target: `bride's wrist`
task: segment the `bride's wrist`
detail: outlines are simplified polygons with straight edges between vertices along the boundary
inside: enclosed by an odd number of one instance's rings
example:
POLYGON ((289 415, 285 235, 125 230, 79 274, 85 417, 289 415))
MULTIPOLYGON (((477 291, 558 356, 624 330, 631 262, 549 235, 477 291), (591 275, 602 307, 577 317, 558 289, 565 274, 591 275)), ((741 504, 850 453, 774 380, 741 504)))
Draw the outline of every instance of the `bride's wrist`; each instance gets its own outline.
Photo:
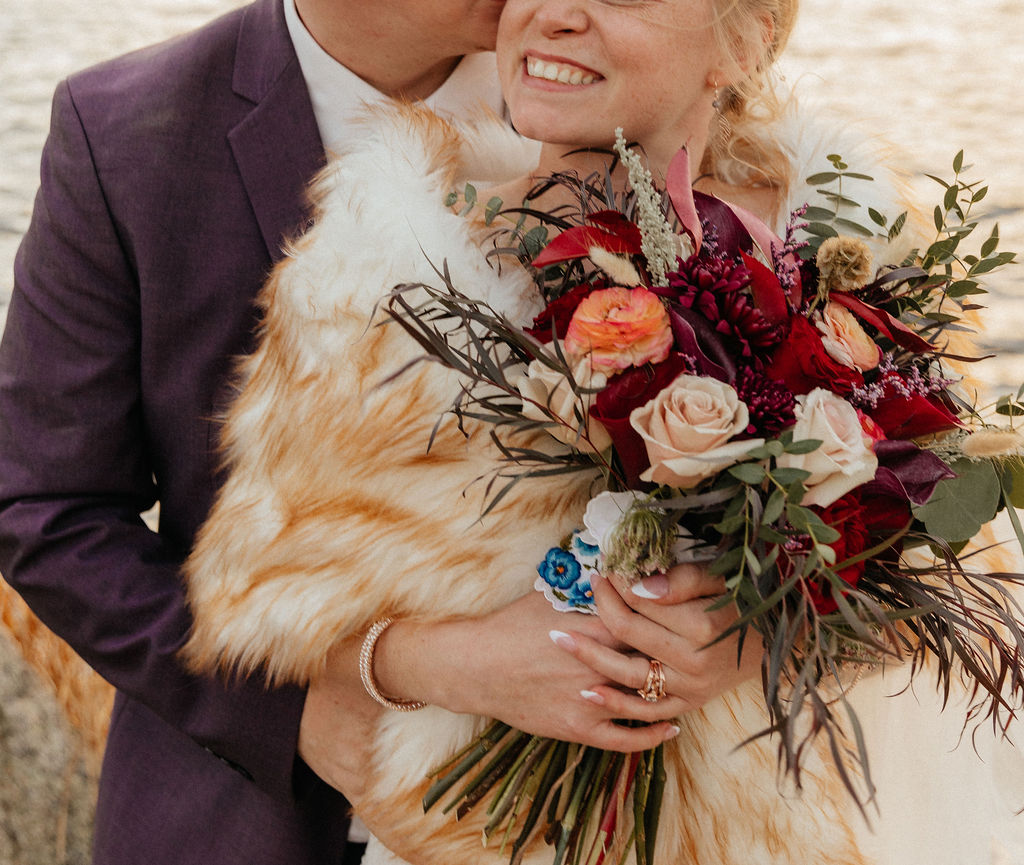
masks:
POLYGON ((397 619, 379 638, 375 654, 374 671, 379 691, 393 699, 421 701, 456 712, 469 712, 473 710, 467 685, 473 679, 466 677, 466 666, 474 660, 466 657, 466 634, 471 624, 466 621, 426 623, 397 619))

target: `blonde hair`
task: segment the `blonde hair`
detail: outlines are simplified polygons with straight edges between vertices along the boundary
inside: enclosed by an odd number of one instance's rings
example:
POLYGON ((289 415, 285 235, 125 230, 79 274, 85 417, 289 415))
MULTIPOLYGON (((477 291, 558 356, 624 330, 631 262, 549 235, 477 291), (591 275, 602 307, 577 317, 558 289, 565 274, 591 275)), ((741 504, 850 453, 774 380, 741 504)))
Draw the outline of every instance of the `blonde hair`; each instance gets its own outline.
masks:
POLYGON ((789 182, 790 159, 770 131, 784 112, 786 104, 775 85, 774 62, 784 49, 795 23, 800 0, 715 0, 716 10, 714 30, 720 45, 736 71, 734 80, 720 89, 717 98, 719 107, 702 168, 704 172, 732 185, 776 187, 785 192, 789 182))

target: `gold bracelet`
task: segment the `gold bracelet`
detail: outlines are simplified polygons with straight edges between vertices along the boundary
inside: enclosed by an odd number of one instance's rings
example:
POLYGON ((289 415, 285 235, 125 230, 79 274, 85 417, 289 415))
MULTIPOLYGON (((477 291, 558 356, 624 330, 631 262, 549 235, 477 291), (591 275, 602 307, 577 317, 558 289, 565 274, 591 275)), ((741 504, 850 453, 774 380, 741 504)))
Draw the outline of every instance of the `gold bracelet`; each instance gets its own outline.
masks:
POLYGON ((394 700, 383 695, 378 688, 373 671, 374 657, 377 641, 384 632, 394 621, 390 616, 374 623, 366 634, 360 650, 359 659, 359 667, 360 677, 364 687, 369 696, 382 706, 395 711, 408 712, 419 710, 427 706, 425 702, 409 700, 394 700))

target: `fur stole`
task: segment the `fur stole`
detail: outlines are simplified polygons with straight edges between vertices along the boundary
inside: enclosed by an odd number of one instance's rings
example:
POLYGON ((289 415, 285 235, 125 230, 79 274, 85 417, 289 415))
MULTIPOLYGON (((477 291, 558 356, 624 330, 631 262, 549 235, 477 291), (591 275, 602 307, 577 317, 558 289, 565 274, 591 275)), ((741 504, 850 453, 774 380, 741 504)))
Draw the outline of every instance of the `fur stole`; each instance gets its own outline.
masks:
MULTIPOLYGON (((521 483, 486 520, 479 520, 484 484, 474 482, 493 468, 496 454, 485 430, 440 424, 427 451, 434 425, 458 389, 456 378, 432 364, 416 364, 386 388, 379 382, 414 359, 419 349, 397 326, 382 326, 378 303, 398 283, 437 281, 434 268, 447 267, 456 286, 473 292, 507 314, 526 322, 536 307, 530 280, 516 268, 493 269, 484 259, 478 227, 443 207, 443 197, 464 171, 459 155, 484 135, 493 149, 506 135, 499 130, 471 130, 468 136, 430 115, 406 110, 372 117, 362 139, 324 171, 314 186, 317 220, 275 270, 260 298, 265 315, 259 349, 242 363, 239 395, 226 420, 223 446, 230 475, 187 565, 188 597, 196 619, 186 656, 197 670, 265 671, 271 680, 309 681, 334 641, 363 632, 382 615, 431 619, 483 614, 531 590, 537 561, 579 520, 592 478, 521 483)), ((767 723, 756 680, 684 717, 680 737, 666 745, 667 782, 656 862, 728 865, 782 865, 813 862, 848 865, 876 862, 863 820, 848 799, 822 742, 806 757, 802 797, 780 791, 774 743, 764 739, 739 749, 735 746, 767 723)), ((429 707, 414 714, 389 713, 379 724, 367 798, 355 808, 370 823, 385 823, 409 843, 399 852, 417 864, 474 865, 507 861, 495 848, 480 849, 481 815, 474 813, 458 823, 436 810, 424 816, 420 803, 427 773, 478 732, 483 720, 429 707)), ((853 168, 883 178, 861 201, 894 216, 905 209, 903 184, 879 165, 878 153, 861 143, 858 151, 840 149, 853 168), (869 166, 859 155, 874 152, 869 166)), ((822 157, 842 146, 821 136, 807 148, 807 131, 793 126, 794 180, 784 215, 807 197, 802 178, 828 167, 822 157)), ((538 843, 524 860, 531 865, 550 862, 551 851, 538 843)))

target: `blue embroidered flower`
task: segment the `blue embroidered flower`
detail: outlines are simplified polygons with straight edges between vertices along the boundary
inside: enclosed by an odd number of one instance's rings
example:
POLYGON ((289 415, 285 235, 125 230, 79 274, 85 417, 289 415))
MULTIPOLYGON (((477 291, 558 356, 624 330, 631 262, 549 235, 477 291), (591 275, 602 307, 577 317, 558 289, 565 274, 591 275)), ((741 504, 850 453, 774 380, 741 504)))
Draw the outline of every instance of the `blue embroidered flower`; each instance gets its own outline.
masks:
POLYGON ((589 581, 579 580, 566 590, 566 602, 571 606, 575 608, 582 607, 590 607, 594 604, 592 587, 589 581))
POLYGON ((548 552, 543 562, 538 565, 538 573, 548 584, 555 588, 564 590, 573 585, 580 575, 581 571, 580 562, 569 552, 560 548, 552 548, 548 552))
POLYGON ((595 544, 589 544, 583 540, 579 531, 573 532, 572 541, 573 550, 578 557, 588 557, 596 560, 600 553, 599 547, 595 544))

